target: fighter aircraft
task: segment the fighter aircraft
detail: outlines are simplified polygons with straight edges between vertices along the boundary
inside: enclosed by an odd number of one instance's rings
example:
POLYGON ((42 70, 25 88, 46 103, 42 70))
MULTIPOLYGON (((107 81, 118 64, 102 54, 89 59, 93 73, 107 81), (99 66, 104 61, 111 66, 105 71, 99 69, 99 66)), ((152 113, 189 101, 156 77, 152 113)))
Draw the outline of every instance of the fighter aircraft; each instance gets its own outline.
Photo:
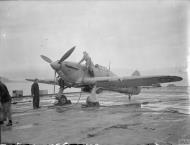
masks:
MULTIPOLYGON (((100 93, 104 90, 111 91, 113 91, 126 94, 128 95, 130 100, 131 95, 138 95, 141 91, 141 87, 146 86, 153 86, 157 84, 180 81, 182 80, 182 78, 178 76, 168 76, 170 75, 162 76, 140 76, 140 73, 137 71, 132 74, 132 76, 122 77, 120 77, 115 74, 105 67, 98 64, 94 65, 95 64, 92 64, 93 70, 94 75, 92 77, 89 71, 87 71, 87 67, 85 65, 75 62, 65 61, 72 53, 74 51, 75 47, 76 46, 74 46, 63 55, 62 58, 56 61, 53 61, 49 58, 41 54, 41 58, 45 61, 49 63, 51 67, 55 72, 55 74, 57 73, 59 79, 49 80, 40 80, 39 78, 39 83, 43 83, 56 85, 63 86, 64 89, 70 87, 81 88, 82 91, 87 92, 91 92, 91 91, 95 85, 96 87, 96 93, 100 93)), ((35 81, 32 79, 25 79, 29 81, 35 81)))

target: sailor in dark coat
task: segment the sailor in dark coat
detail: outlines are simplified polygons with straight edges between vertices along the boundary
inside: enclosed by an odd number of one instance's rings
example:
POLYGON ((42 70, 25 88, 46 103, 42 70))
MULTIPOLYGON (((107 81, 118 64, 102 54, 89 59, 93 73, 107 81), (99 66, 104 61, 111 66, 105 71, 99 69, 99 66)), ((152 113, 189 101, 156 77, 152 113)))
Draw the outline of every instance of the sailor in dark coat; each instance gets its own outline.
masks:
POLYGON ((39 94, 39 90, 38 79, 35 79, 35 80, 31 87, 31 94, 33 98, 33 109, 35 109, 39 108, 39 100, 40 102, 39 94))
POLYGON ((0 80, 0 125, 4 123, 5 120, 6 122, 7 118, 9 122, 8 122, 7 126, 12 126, 12 119, 11 104, 11 97, 7 88, 5 84, 3 84, 0 80))

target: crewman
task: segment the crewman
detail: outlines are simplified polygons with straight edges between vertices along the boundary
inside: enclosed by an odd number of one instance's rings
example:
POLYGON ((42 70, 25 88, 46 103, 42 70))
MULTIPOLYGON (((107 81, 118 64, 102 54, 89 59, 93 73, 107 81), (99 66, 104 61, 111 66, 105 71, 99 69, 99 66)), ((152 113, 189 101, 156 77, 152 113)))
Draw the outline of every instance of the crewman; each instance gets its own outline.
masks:
POLYGON ((31 94, 33 98, 33 109, 38 109, 39 107, 40 98, 39 97, 39 90, 38 79, 35 79, 34 82, 31 87, 31 94))
POLYGON ((4 120, 5 121, 8 119, 9 122, 8 122, 7 126, 12 126, 12 120, 11 105, 11 97, 7 88, 5 84, 3 84, 0 80, 0 111, 3 111, 0 114, 0 125, 4 124, 4 120))
POLYGON ((96 107, 100 106, 99 102, 96 96, 96 90, 97 92, 96 87, 96 85, 94 85, 91 92, 90 96, 87 97, 86 104, 87 107, 96 107))
POLYGON ((4 120, 3 115, 3 110, 1 100, 0 103, 0 124, 1 126, 4 122, 2 121, 4 120))
POLYGON ((90 57, 86 51, 83 52, 83 57, 79 62, 80 65, 83 61, 86 61, 86 67, 91 76, 94 77, 93 64, 93 62, 92 62, 90 57))

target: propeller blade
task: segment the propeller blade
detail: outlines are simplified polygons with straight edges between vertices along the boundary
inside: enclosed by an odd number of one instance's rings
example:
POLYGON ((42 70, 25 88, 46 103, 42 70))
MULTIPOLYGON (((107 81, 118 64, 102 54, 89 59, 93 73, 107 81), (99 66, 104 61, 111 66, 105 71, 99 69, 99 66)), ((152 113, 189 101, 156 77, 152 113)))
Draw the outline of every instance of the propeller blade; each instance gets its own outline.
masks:
POLYGON ((52 63, 52 60, 49 58, 43 55, 40 55, 43 60, 49 63, 52 63))
POLYGON ((75 47, 76 46, 73 47, 65 53, 59 61, 58 63, 60 63, 67 59, 72 53, 74 51, 75 47))

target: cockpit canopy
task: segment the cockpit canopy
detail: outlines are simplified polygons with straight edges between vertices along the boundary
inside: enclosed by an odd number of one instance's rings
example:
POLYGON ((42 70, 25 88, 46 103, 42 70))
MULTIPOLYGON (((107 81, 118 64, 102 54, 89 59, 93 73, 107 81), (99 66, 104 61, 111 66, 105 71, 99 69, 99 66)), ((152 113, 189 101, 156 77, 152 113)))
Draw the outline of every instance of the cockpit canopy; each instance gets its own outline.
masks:
POLYGON ((95 67, 101 70, 107 71, 109 70, 105 67, 98 64, 95 64, 95 67))

